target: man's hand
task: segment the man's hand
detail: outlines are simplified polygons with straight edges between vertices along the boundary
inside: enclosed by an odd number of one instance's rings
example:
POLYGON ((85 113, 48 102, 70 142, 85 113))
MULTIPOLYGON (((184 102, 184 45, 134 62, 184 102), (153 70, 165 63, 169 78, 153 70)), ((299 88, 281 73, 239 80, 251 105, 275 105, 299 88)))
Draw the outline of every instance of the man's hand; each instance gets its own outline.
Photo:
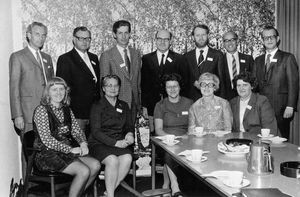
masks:
POLYGON ((146 107, 142 107, 142 115, 146 118, 148 118, 148 112, 146 107))
POLYGON ((284 118, 291 118, 293 114, 293 108, 291 107, 286 107, 286 108, 283 115, 284 118))
POLYGON ((21 115, 21 117, 18 117, 14 119, 14 123, 15 127, 19 129, 19 130, 23 130, 25 125, 24 123, 24 119, 21 115))

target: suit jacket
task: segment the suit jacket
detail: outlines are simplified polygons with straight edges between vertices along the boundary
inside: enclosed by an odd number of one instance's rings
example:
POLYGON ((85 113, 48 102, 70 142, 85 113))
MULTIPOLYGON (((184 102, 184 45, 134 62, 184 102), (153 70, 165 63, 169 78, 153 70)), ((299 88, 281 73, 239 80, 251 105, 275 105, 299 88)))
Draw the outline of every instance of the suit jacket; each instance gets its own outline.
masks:
POLYGON ((140 53, 136 50, 130 47, 129 46, 130 58, 130 75, 127 71, 125 66, 123 66, 125 63, 121 55, 116 46, 115 46, 108 50, 103 52, 100 58, 100 74, 101 78, 109 74, 114 74, 120 77, 121 81, 120 93, 119 94, 119 99, 125 101, 131 109, 132 100, 132 96, 134 96, 135 105, 140 107, 140 96, 141 98, 140 82, 141 62, 140 53))
MULTIPOLYGON (((269 128, 272 134, 277 135, 277 124, 274 111, 271 105, 268 100, 265 96, 254 93, 252 93, 245 112, 243 119, 243 125, 246 132, 251 132, 260 133, 262 128, 269 128)), ((233 113, 233 132, 240 132, 240 98, 241 97, 237 96, 230 101, 231 108, 233 113)))
POLYGON ((182 57, 181 55, 170 50, 169 51, 164 65, 160 67, 157 56, 157 51, 147 54, 142 57, 141 80, 141 96, 142 106, 146 107, 148 111, 148 115, 153 116, 154 108, 156 103, 160 100, 162 96, 166 96, 162 79, 163 74, 168 74, 175 73, 180 74, 178 68, 180 63, 179 63, 182 57))
MULTIPOLYGON (((44 88, 46 84, 43 73, 43 70, 32 53, 28 47, 27 47, 19 51, 12 53, 9 60, 9 82, 10 98, 11 118, 14 119, 18 117, 23 117, 24 119, 25 127, 24 132, 32 130, 32 122, 33 112, 35 108, 39 105, 41 100, 44 88)), ((43 52, 40 52, 47 80, 51 79, 54 75, 52 59, 49 55, 43 52)))
POLYGON ((201 97, 202 96, 200 90, 195 87, 194 84, 195 81, 198 80, 200 75, 206 72, 209 72, 214 74, 218 76, 220 81, 220 87, 218 91, 217 90, 216 95, 220 96, 225 99, 225 93, 224 80, 225 82, 224 73, 224 64, 223 55, 220 51, 213 49, 209 47, 208 52, 206 58, 203 62, 198 69, 197 62, 196 53, 196 49, 193 50, 189 52, 184 55, 185 66, 187 71, 183 72, 184 79, 188 89, 188 96, 189 98, 194 100, 195 101, 201 97))
POLYGON ((76 118, 81 119, 89 119, 90 115, 90 111, 92 104, 100 99, 100 74, 99 63, 97 55, 89 52, 87 53, 88 55, 97 78, 97 82, 96 83, 92 73, 84 61, 78 53, 74 47, 72 50, 58 57, 56 75, 63 78, 71 89, 70 92, 71 103, 70 106, 76 118))
POLYGON ((287 105, 288 106, 293 107, 295 111, 297 107, 298 96, 299 90, 299 79, 298 66, 295 58, 293 54, 285 52, 278 50, 275 54, 268 70, 265 73, 265 54, 260 56, 255 59, 254 66, 254 74, 258 81, 258 85, 259 93, 266 96, 269 100, 275 111, 276 116, 282 116, 287 105))
MULTIPOLYGON (((226 91, 226 99, 229 100, 237 96, 238 96, 236 89, 232 88, 231 83, 232 81, 230 77, 228 66, 227 57, 225 52, 224 56, 224 60, 225 78, 225 86, 224 84, 226 91)), ((238 53, 238 58, 240 58, 236 61, 239 61, 240 67, 240 71, 238 74, 245 72, 252 72, 253 68, 253 64, 254 62, 252 56, 241 53, 238 53)))

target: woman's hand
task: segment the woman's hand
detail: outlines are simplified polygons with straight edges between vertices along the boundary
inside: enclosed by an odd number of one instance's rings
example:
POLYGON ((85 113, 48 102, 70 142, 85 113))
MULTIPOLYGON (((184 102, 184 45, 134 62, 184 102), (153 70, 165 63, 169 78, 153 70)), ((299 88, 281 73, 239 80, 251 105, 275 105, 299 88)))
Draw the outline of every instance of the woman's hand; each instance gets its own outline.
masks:
POLYGON ((86 142, 84 142, 80 144, 80 147, 82 152, 81 156, 87 155, 89 152, 89 150, 86 142))
POLYGON ((126 141, 127 140, 118 140, 115 145, 117 147, 122 148, 126 148, 128 145, 126 141))
POLYGON ((134 143, 134 138, 132 133, 127 133, 125 137, 125 142, 126 140, 127 145, 130 145, 134 143))
POLYGON ((77 155, 81 155, 82 150, 81 149, 80 147, 74 147, 76 148, 72 148, 70 152, 77 155))

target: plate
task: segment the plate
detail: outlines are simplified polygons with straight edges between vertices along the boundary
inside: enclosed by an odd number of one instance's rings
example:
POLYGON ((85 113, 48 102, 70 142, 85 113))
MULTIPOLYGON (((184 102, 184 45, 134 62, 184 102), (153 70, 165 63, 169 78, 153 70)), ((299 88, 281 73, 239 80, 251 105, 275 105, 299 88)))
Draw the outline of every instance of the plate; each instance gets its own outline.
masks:
POLYGON ((224 131, 218 130, 214 132, 211 133, 213 134, 217 137, 221 137, 229 133, 231 133, 231 131, 224 131))
POLYGON ((246 145, 250 146, 251 145, 253 141, 249 139, 239 138, 230 138, 232 139, 227 139, 226 142, 226 144, 231 145, 229 144, 240 145, 246 145))
MULTIPOLYGON (((245 149, 242 151, 229 151, 225 148, 227 147, 223 147, 226 145, 223 145, 223 142, 219 142, 217 146, 218 147, 218 151, 228 156, 232 156, 237 157, 243 156, 247 153, 249 152, 250 148, 250 147, 246 149, 245 149)), ((227 146, 229 146, 228 144, 227 146)))
POLYGON ((275 135, 271 134, 268 136, 264 137, 260 134, 258 134, 258 137, 265 139, 275 137, 273 136, 275 135))
POLYGON ((200 161, 198 161, 192 160, 192 156, 190 155, 186 157, 187 160, 194 163, 200 163, 206 161, 208 158, 204 156, 203 155, 200 161))
POLYGON ((274 144, 280 144, 284 142, 284 141, 288 141, 287 140, 286 138, 282 138, 277 136, 277 137, 272 138, 268 139, 274 144))
POLYGON ((167 145, 170 146, 172 146, 180 142, 178 141, 180 140, 175 140, 171 143, 168 142, 164 140, 162 142, 167 145))
POLYGON ((232 188, 236 188, 239 189, 250 185, 250 181, 247 179, 243 179, 242 183, 238 185, 232 185, 229 180, 230 179, 226 179, 222 180, 223 184, 227 186, 232 188))

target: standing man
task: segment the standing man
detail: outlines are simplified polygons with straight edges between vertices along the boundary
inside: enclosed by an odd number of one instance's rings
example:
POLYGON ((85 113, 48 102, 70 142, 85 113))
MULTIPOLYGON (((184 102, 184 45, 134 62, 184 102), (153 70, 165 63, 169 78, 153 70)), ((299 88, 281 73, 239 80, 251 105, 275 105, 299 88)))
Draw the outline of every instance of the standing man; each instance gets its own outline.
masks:
POLYGON ((225 99, 230 100, 235 97, 238 96, 237 91, 234 87, 232 81, 235 76, 241 73, 246 72, 252 72, 254 62, 252 56, 241 53, 237 51, 238 41, 238 36, 235 32, 231 31, 227 32, 223 35, 223 43, 226 50, 226 52, 224 55, 225 82, 224 87, 225 85, 225 99))
POLYGON ((277 29, 271 26, 266 26, 262 32, 262 37, 266 53, 256 58, 254 64, 254 74, 258 81, 259 93, 266 96, 269 100, 271 104, 274 109, 280 134, 285 138, 289 139, 290 127, 290 122, 293 118, 294 111, 296 110, 298 98, 299 88, 299 81, 298 66, 295 58, 293 54, 279 50, 278 47, 280 42, 280 38, 277 29))
POLYGON ((165 74, 178 73, 179 75, 179 63, 182 56, 176 53, 169 49, 172 37, 172 35, 169 31, 165 30, 159 30, 155 35, 157 50, 151 53, 147 54, 142 57, 141 82, 141 96, 142 106, 146 108, 149 119, 150 125, 150 130, 154 132, 153 120, 153 116, 154 108, 157 102, 167 96, 164 89, 164 85, 162 83, 162 78, 165 74))
MULTIPOLYGON (((54 74, 53 66, 51 56, 41 51, 45 42, 47 35, 47 27, 43 24, 39 22, 34 22, 28 26, 26 32, 26 39, 28 43, 28 46, 19 51, 12 53, 9 60, 9 81, 10 101, 11 117, 14 123, 14 126, 17 133, 21 138, 22 143, 26 146, 26 143, 31 144, 34 139, 23 135, 26 133, 33 130, 32 119, 34 110, 40 103, 45 86, 48 80, 52 78, 54 74), (23 140, 25 136, 25 140, 23 140)), ((22 162, 23 178, 25 178, 26 164, 23 151, 22 158, 22 162)))
POLYGON ((225 94, 224 81, 225 81, 224 76, 223 54, 219 51, 212 48, 208 46, 209 41, 208 38, 209 32, 209 28, 205 25, 201 24, 194 27, 192 32, 192 36, 196 46, 196 49, 190 51, 184 55, 186 64, 187 74, 184 75, 185 84, 187 84, 188 92, 188 97, 195 101, 201 97, 200 91, 194 86, 194 82, 199 79, 199 77, 202 73, 209 72, 218 76, 220 80, 220 88, 216 94, 221 97, 225 98, 225 94))
POLYGON ((14 123, 15 128, 18 134, 22 133, 23 134, 33 129, 32 122, 33 111, 40 103, 44 88, 48 80, 52 78, 54 74, 52 60, 49 55, 41 51, 47 36, 47 27, 43 24, 38 22, 34 22, 28 26, 26 32, 26 39, 28 43, 28 46, 21 50, 13 53, 10 57, 9 64, 9 81, 10 99, 11 117, 14 123))
POLYGON ((93 103, 94 102, 100 99, 100 74, 99 63, 97 55, 93 54, 88 51, 90 47, 91 39, 91 33, 85 26, 81 26, 75 28, 73 32, 73 42, 74 48, 70 51, 62 55, 58 58, 56 75, 63 78, 66 81, 70 88, 70 94, 71 102, 70 106, 81 129, 85 132, 86 136, 89 136, 89 124, 90 110, 93 103))
POLYGON ((129 22, 124 20, 119 20, 113 24, 113 36, 117 42, 116 46, 115 46, 108 50, 103 52, 100 58, 100 70, 101 78, 105 76, 110 74, 114 74, 120 77, 121 81, 121 85, 120 89, 119 98, 124 101, 128 104, 132 112, 132 118, 135 123, 136 116, 137 112, 140 108, 140 93, 141 95, 140 86, 140 82, 141 62, 140 53, 136 50, 128 46, 131 33, 131 26, 129 22))

